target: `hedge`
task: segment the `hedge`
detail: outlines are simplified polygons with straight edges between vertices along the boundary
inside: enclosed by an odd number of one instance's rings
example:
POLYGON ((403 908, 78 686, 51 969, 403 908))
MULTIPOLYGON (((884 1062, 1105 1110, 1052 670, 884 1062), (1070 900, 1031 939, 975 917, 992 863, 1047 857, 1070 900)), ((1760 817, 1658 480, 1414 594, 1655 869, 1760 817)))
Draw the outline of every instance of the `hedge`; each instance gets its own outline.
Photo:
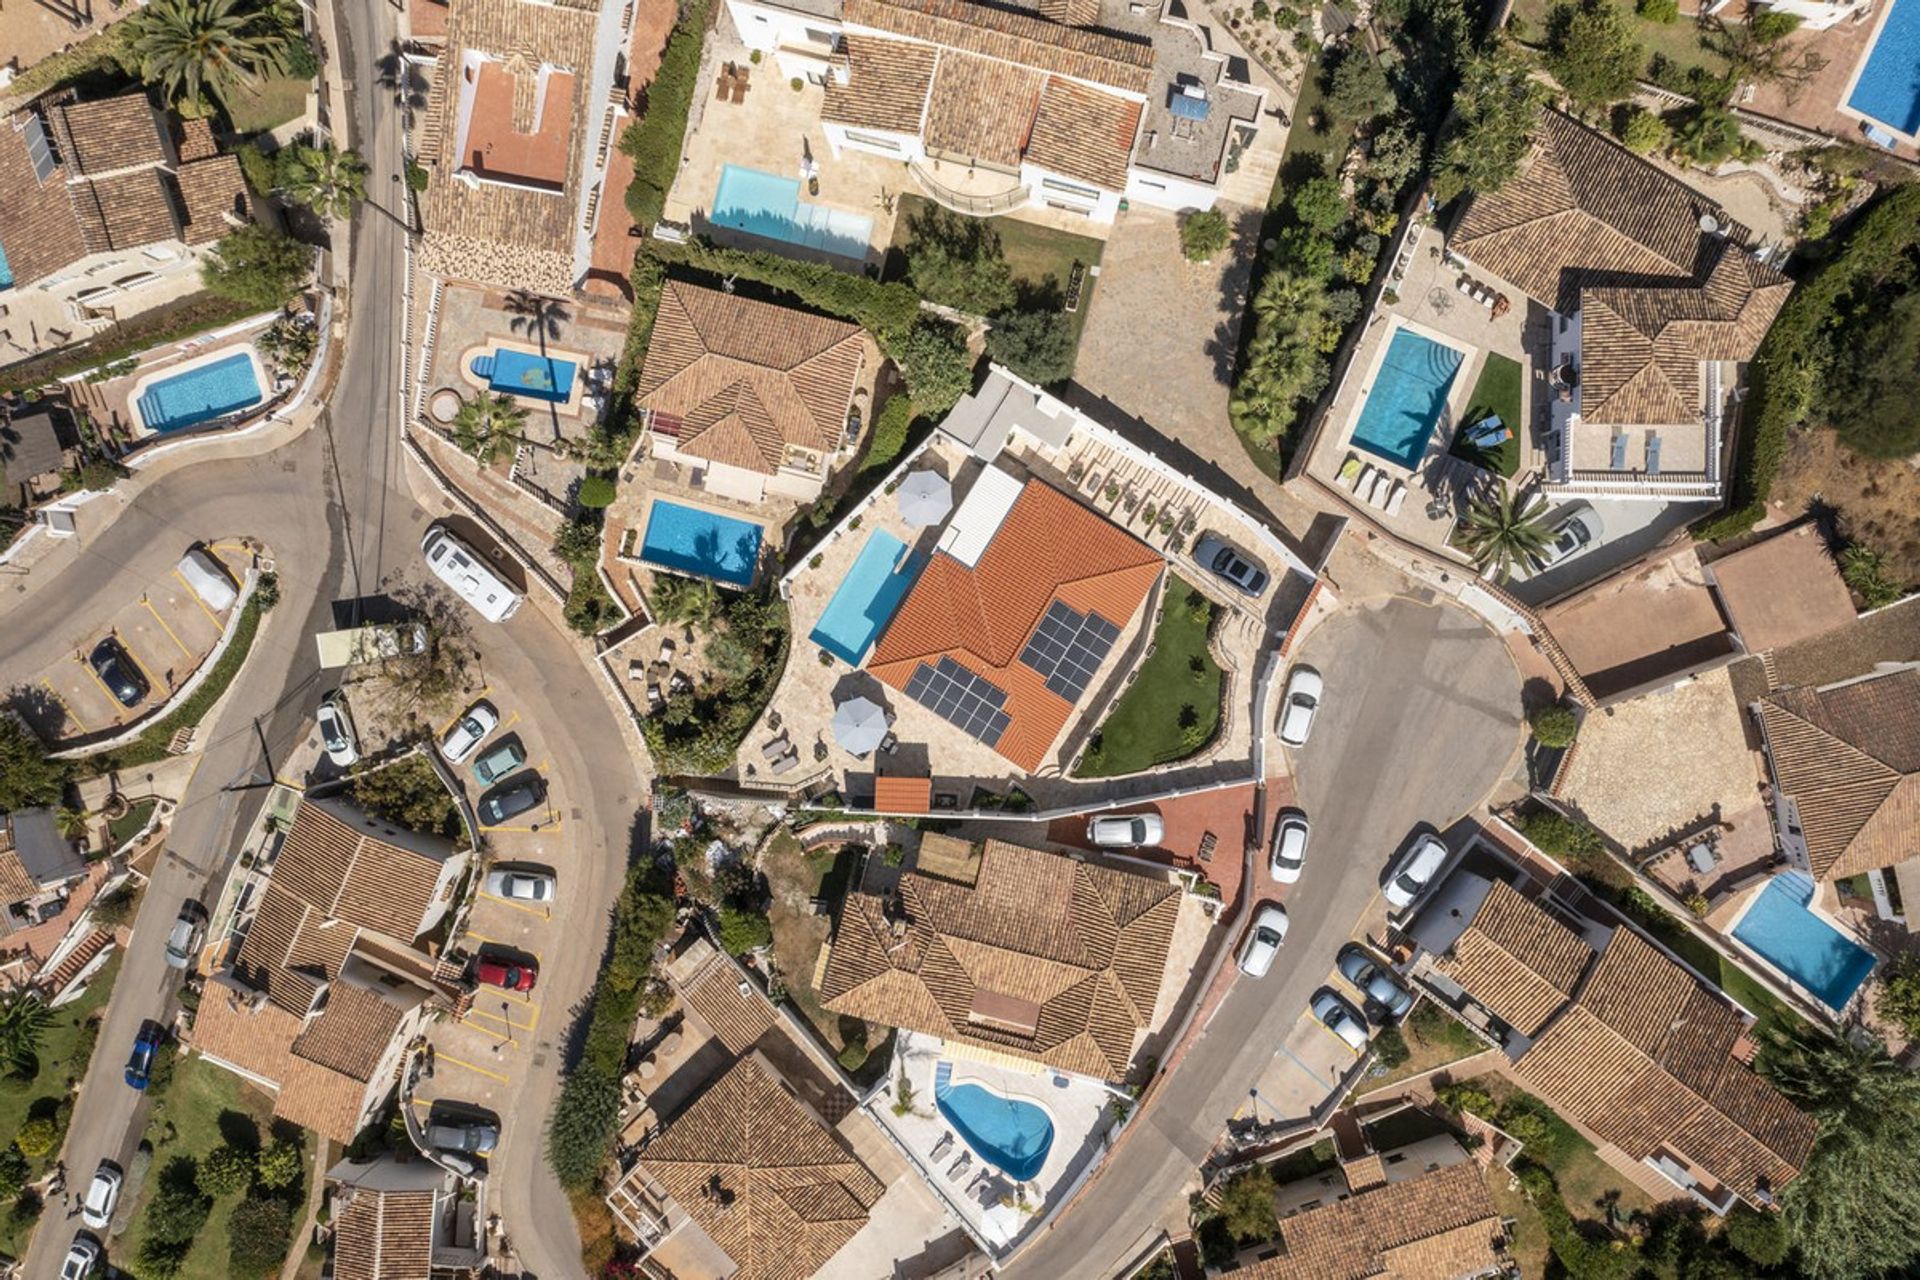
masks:
POLYGON ((1748 419, 1740 433, 1728 507, 1694 526, 1696 538, 1717 541, 1745 533, 1764 516, 1769 495, 1784 459, 1789 431, 1806 418, 1820 391, 1825 337, 1858 286, 1887 278, 1920 241, 1920 185, 1897 188, 1874 202, 1854 225, 1837 254, 1794 290, 1758 349, 1751 366, 1748 419))
POLYGON ((42 59, 16 77, 6 89, 7 95, 17 101, 26 101, 41 96, 49 91, 80 80, 110 66, 119 67, 129 28, 122 22, 116 22, 66 50, 42 59))
POLYGON ((741 277, 790 296, 816 309, 862 325, 885 347, 907 335, 920 316, 920 299, 911 287, 903 283, 885 284, 826 265, 791 260, 768 252, 739 250, 696 240, 677 243, 649 239, 645 252, 664 264, 677 265, 719 278, 741 277))
POLYGON ((203 291, 169 305, 134 316, 82 342, 0 369, 0 392, 20 392, 48 385, 62 378, 133 356, 159 345, 180 340, 260 314, 258 307, 203 291))
POLYGON ((649 228, 661 219, 667 194, 677 175, 693 95, 697 89, 701 50, 710 0, 691 0, 682 12, 664 48, 659 67, 647 87, 644 115, 624 132, 618 146, 634 160, 634 176, 625 194, 626 207, 636 223, 649 228))

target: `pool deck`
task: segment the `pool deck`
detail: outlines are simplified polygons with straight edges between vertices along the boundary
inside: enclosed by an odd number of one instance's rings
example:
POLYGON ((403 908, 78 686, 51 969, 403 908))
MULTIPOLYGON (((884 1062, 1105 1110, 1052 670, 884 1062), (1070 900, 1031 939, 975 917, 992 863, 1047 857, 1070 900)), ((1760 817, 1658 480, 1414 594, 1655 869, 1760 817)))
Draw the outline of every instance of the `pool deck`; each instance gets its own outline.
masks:
MULTIPOLYGON (((1892 5, 1882 3, 1858 20, 1843 22, 1825 31, 1800 30, 1785 38, 1787 64, 1806 67, 1809 55, 1814 59, 1809 73, 1753 85, 1753 99, 1742 104, 1749 111, 1866 145, 1862 115, 1847 104, 1892 5)), ((1891 154, 1907 160, 1920 160, 1920 143, 1911 137, 1901 137, 1891 154)))

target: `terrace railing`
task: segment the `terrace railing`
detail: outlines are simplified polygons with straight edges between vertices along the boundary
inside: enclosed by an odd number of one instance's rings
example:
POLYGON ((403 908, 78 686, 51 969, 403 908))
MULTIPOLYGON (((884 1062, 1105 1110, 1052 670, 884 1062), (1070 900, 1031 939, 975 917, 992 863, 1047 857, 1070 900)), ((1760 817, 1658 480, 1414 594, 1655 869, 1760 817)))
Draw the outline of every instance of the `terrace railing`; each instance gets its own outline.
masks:
POLYGON ((982 217, 999 215, 1023 206, 1029 201, 1032 189, 1022 184, 989 196, 977 196, 959 191, 941 182, 922 164, 913 161, 908 167, 917 185, 931 198, 941 205, 960 213, 982 217))

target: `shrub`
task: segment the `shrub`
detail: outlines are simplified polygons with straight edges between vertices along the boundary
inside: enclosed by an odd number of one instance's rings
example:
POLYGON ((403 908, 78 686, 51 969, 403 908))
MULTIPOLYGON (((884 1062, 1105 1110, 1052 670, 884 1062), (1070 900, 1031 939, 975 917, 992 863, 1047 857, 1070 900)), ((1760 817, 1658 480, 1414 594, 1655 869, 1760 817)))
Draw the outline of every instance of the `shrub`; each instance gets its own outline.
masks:
POLYGON ((1365 122, 1392 109, 1394 97, 1385 72, 1366 48, 1364 42, 1355 41, 1326 76, 1324 105, 1329 113, 1338 119, 1351 122, 1365 122))
POLYGON ((941 416, 972 389, 973 359, 966 347, 963 335, 952 325, 930 321, 915 326, 892 346, 891 355, 899 366, 916 405, 930 415, 941 416))
POLYGON ((1564 748, 1572 745, 1578 730, 1578 718, 1572 709, 1562 705, 1553 705, 1536 710, 1530 719, 1531 734, 1542 746, 1550 748, 1564 748))
POLYGON ((23 1232, 39 1219, 44 1209, 44 1200, 38 1191, 28 1187, 20 1190, 13 1200, 8 1212, 8 1224, 15 1232, 23 1232))
POLYGON ((1749 20, 1753 37, 1764 44, 1776 43, 1798 30, 1802 23, 1801 17, 1794 13, 1772 8, 1762 8, 1749 20))
POLYGON ((1772 1267, 1784 1262, 1791 1250, 1792 1242, 1784 1214, 1754 1210, 1743 1203, 1736 1206, 1725 1220, 1725 1236, 1728 1243, 1742 1255, 1761 1266, 1772 1267))
POLYGON ((1877 1009, 1880 1015, 1899 1026, 1911 1038, 1920 1038, 1920 960, 1907 955, 1882 968, 1878 979, 1880 987, 1877 1009))
POLYGON ((618 1127, 621 1101, 618 1077, 597 1066, 581 1065, 568 1075, 552 1113, 548 1129, 548 1160, 564 1186, 583 1188, 593 1185, 618 1127))
POLYGON ((1271 1169, 1265 1165, 1258 1165, 1229 1179, 1221 1188, 1219 1210, 1222 1221, 1238 1242, 1247 1243, 1269 1240, 1279 1231, 1273 1203, 1275 1184, 1271 1169))
POLYGON ((576 497, 579 505, 588 510, 601 510, 612 504, 616 494, 616 488, 614 480, 603 476, 589 475, 581 480, 576 497))
POLYGON ((228 1221, 230 1273, 245 1280, 278 1272, 291 1244, 294 1226, 288 1206, 277 1200, 249 1198, 236 1205, 228 1221))
POLYGON ((1071 322, 1064 313, 1056 310, 1030 310, 1000 314, 985 337, 988 356, 1036 384, 1050 384, 1065 381, 1073 375, 1077 341, 1071 322))
POLYGON ((626 207, 636 223, 648 229, 662 217, 666 195, 679 172, 681 152, 693 95, 697 88, 701 48, 710 0, 687 0, 665 46, 659 64, 647 86, 645 113, 621 135, 619 146, 634 162, 634 176, 625 195, 626 207))
POLYGON ((1675 22, 1679 15, 1677 0, 1635 0, 1635 12, 1644 19, 1655 23, 1668 24, 1675 22))
POLYGON ((1904 593, 1900 585, 1888 576, 1883 555, 1878 549, 1864 544, 1854 544, 1841 552, 1840 563, 1843 580, 1860 597, 1868 609, 1878 608, 1898 601, 1904 593))
POLYGON ((410 160, 405 163, 405 181, 409 190, 417 194, 426 192, 431 177, 427 170, 416 162, 410 160))
POLYGON ((905 449, 914 414, 914 407, 910 398, 903 394, 895 394, 885 402, 872 424, 867 450, 860 466, 861 471, 885 470, 891 466, 905 449))
POLYGON ((1015 283, 998 235, 990 221, 954 212, 933 203, 908 218, 909 239, 905 251, 909 279, 923 299, 983 317, 1012 307, 1016 297, 1015 283))
POLYGON ((1307 180, 1295 189, 1288 203, 1294 217, 1301 226, 1319 233, 1328 233, 1341 225, 1348 217, 1348 205, 1338 180, 1328 177, 1316 177, 1307 180))
POLYGON ((1624 1242, 1590 1238, 1580 1230, 1561 1196, 1552 1176, 1546 1169, 1524 1160, 1517 1171, 1521 1185, 1539 1212, 1547 1233, 1554 1257, 1575 1280, 1629 1280, 1640 1273, 1642 1262, 1638 1249, 1624 1242))
POLYGON ((211 1211, 213 1201, 198 1188, 198 1168, 191 1156, 178 1156, 169 1161, 160 1174, 157 1189, 146 1210, 147 1235, 140 1248, 138 1259, 143 1273, 164 1278, 176 1276, 211 1211))
POLYGON ((1665 149, 1671 142, 1672 131, 1660 115, 1636 106, 1625 112, 1618 131, 1618 136, 1625 147, 1636 154, 1645 155, 1665 149))
POLYGON ((202 280, 208 290, 264 311, 279 308, 293 299, 307 281, 313 262, 313 249, 283 232, 252 222, 220 239, 202 264, 202 280))
POLYGON ((59 1128, 51 1118, 42 1117, 26 1121, 19 1130, 14 1143, 21 1154, 36 1160, 47 1156, 56 1148, 61 1136, 59 1128))
POLYGON ((1487 1090, 1471 1083, 1456 1081, 1437 1086, 1434 1091, 1436 1100, 1442 1105, 1458 1113, 1475 1115, 1483 1119, 1492 1120, 1498 1110, 1492 1096, 1487 1090))
POLYGON ((260 1153, 254 1163, 254 1177, 260 1186, 268 1190, 281 1190, 291 1187, 300 1180, 305 1166, 305 1157, 299 1142, 281 1140, 271 1144, 260 1153))
POLYGON ((237 1194, 250 1186, 254 1175, 253 1157, 250 1153, 229 1145, 222 1145, 211 1152, 200 1162, 198 1173, 198 1186, 206 1194, 217 1198, 237 1194))
POLYGON ((1230 226, 1225 216, 1215 209, 1197 211, 1186 216, 1181 223, 1179 234, 1183 253, 1188 261, 1204 263, 1226 248, 1230 240, 1230 226))
POLYGON ((1388 1026, 1381 1029, 1373 1038, 1373 1049, 1377 1063, 1381 1067, 1390 1070, 1400 1066, 1410 1059, 1411 1053, 1399 1028, 1388 1026))
POLYGON ((1604 844, 1597 830, 1587 823, 1567 817, 1554 810, 1541 810, 1524 816, 1516 823, 1524 835, 1543 851, 1553 856, 1578 858, 1598 855, 1604 851, 1604 844))
POLYGON ((1604 106, 1632 95, 1646 55, 1645 50, 1628 30, 1622 9, 1610 0, 1564 0, 1548 11, 1546 65, 1577 105, 1585 107, 1604 106))
POLYGON ((39 357, 12 364, 0 373, 0 392, 23 392, 55 381, 60 378, 128 357, 147 349, 181 340, 253 315, 260 309, 250 303, 205 291, 117 323, 93 337, 39 357))
POLYGON ((721 946, 731 955, 738 957, 770 944, 772 940, 772 928, 768 917, 761 912, 724 905, 719 912, 721 946))
POLYGON ((0 1198, 11 1197, 18 1194, 32 1175, 30 1164, 16 1144, 10 1144, 0 1151, 0 1198))
POLYGON ((1525 1092, 1514 1092, 1501 1105, 1493 1121, 1501 1128, 1526 1145, 1529 1156, 1550 1168, 1556 1168, 1589 1145, 1577 1132, 1539 1099, 1525 1092))
POLYGON ((810 307, 865 326, 884 347, 905 334, 920 320, 920 299, 911 286, 904 283, 884 284, 821 264, 796 261, 765 252, 733 249, 696 240, 680 243, 649 239, 641 255, 663 264, 677 264, 717 278, 738 277, 789 295, 810 307))

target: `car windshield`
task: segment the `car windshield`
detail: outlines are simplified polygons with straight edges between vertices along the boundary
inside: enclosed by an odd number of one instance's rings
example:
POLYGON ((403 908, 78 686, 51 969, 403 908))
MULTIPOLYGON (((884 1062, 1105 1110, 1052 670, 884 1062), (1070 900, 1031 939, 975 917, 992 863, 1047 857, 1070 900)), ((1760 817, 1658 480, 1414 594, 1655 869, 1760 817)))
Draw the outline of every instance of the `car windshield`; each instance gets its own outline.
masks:
POLYGON ((1417 893, 1424 886, 1424 879, 1416 877, 1410 870, 1396 877, 1395 884, 1405 892, 1409 894, 1417 893))
POLYGON ((1256 938, 1261 944, 1272 947, 1278 947, 1283 940, 1281 935, 1269 926, 1262 925, 1256 928, 1255 934, 1256 938))

